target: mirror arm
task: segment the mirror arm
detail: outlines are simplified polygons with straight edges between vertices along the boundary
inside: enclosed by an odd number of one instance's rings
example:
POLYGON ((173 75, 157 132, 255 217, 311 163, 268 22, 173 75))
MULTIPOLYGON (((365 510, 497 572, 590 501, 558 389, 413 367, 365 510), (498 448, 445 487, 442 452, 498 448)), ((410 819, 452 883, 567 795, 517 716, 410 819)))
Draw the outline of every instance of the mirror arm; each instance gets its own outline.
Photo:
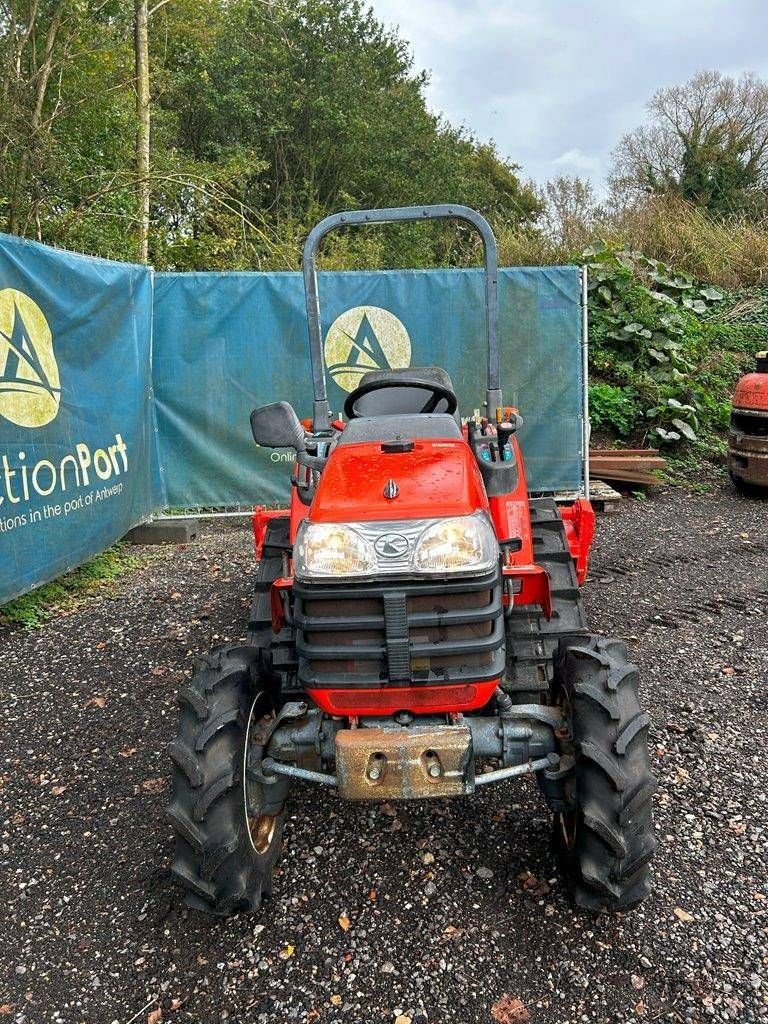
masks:
POLYGON ((299 451, 297 448, 297 456, 296 460, 298 464, 306 467, 312 470, 320 471, 325 468, 327 461, 327 457, 322 457, 308 454, 305 449, 299 451))

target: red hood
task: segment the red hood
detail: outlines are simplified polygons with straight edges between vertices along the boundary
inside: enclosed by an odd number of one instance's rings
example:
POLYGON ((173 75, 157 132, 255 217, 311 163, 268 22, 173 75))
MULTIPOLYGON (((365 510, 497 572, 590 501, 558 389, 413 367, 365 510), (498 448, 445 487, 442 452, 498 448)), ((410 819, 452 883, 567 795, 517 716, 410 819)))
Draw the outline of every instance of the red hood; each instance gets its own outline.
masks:
POLYGON ((419 519, 470 514, 480 509, 488 511, 488 502, 481 476, 469 446, 462 440, 417 440, 412 451, 399 453, 383 453, 380 442, 339 445, 332 454, 324 470, 309 515, 311 522, 347 522, 373 520, 419 519), (395 481, 399 494, 393 499, 384 498, 384 489, 390 479, 395 481))
POLYGON ((768 373, 751 373, 742 377, 736 387, 733 399, 733 405, 737 408, 768 411, 768 373))

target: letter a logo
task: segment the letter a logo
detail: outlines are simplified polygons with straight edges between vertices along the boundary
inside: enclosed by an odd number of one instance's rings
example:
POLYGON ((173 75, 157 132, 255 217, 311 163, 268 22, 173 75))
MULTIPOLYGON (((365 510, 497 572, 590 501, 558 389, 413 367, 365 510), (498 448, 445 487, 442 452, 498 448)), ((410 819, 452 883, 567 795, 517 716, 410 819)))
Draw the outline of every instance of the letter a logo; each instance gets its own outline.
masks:
POLYGON ((52 421, 58 413, 61 393, 58 367, 53 350, 52 335, 46 318, 39 306, 27 295, 15 289, 7 288, 0 290, 0 415, 16 425, 27 427, 41 427, 52 421))
POLYGON ((350 392, 356 388, 364 374, 374 369, 404 368, 410 365, 411 353, 411 342, 405 326, 393 313, 380 307, 360 306, 347 310, 338 317, 330 327, 326 336, 324 350, 326 365, 333 380, 345 391, 350 392))

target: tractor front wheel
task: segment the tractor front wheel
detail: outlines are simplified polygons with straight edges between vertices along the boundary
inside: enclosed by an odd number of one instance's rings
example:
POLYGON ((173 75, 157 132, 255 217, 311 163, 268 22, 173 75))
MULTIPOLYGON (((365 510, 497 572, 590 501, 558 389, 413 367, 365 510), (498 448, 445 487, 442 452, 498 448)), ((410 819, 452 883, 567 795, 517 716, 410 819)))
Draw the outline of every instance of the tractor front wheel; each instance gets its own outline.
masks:
POLYGON ((270 785, 262 784, 246 764, 250 733, 262 718, 273 712, 271 697, 260 678, 260 660, 258 647, 222 647, 200 661, 192 677, 179 691, 179 732, 168 751, 173 764, 173 798, 166 815, 176 834, 176 850, 171 872, 187 891, 186 904, 219 916, 257 910, 263 895, 271 895, 272 871, 281 849, 287 781, 280 778, 270 785))
POLYGON ((554 840, 563 870, 577 906, 596 912, 627 911, 644 899, 650 893, 649 864, 656 847, 652 825, 651 799, 656 786, 651 770, 647 745, 648 714, 642 711, 638 696, 638 670, 628 659, 626 646, 619 640, 575 637, 561 640, 555 659, 552 699, 563 709, 570 726, 570 737, 562 739, 562 753, 574 757, 573 775, 566 784, 566 810, 555 815, 554 840))

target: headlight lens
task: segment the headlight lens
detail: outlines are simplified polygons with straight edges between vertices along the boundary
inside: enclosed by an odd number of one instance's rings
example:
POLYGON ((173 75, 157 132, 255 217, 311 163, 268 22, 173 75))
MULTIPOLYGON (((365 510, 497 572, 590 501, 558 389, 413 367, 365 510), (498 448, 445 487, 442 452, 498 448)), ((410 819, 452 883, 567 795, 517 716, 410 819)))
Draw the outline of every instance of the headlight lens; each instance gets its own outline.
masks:
POLYGON ((362 522, 351 524, 322 523, 314 524, 306 521, 301 525, 294 548, 294 574, 299 579, 340 579, 345 577, 431 575, 490 571, 499 560, 499 548, 491 523, 483 512, 470 515, 427 521, 362 522))
POLYGON ((301 528, 294 553, 294 573, 299 578, 333 578, 371 574, 376 568, 376 559, 372 546, 351 528, 342 524, 313 524, 305 523, 301 528))
POLYGON ((479 516, 468 516, 441 520, 428 527, 420 537, 414 552, 414 568, 419 572, 432 573, 490 569, 498 557, 498 545, 488 522, 479 516))

